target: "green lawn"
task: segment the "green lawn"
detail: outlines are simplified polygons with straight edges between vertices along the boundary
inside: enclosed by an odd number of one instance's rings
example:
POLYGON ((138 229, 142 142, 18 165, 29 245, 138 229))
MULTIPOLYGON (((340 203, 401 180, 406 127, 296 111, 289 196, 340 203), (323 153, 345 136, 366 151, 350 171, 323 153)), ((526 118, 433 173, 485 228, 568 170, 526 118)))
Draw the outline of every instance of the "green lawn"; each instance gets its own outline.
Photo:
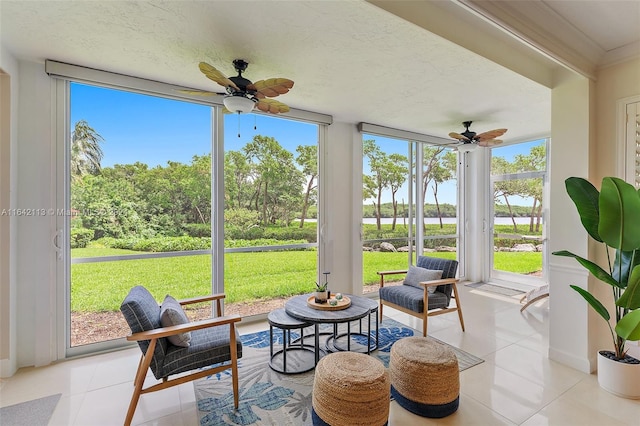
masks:
MULTIPOLYGON (((179 299, 210 293, 211 271, 211 255, 206 255, 188 256, 93 263, 75 264, 71 266, 71 291, 72 311, 117 311, 122 301, 131 287, 140 284, 145 286, 158 300, 162 300, 167 293, 179 299)), ((237 302, 307 293, 314 288, 317 251, 304 251, 229 253, 225 254, 225 290, 228 302, 237 302)), ((380 280, 375 271, 406 269, 408 253, 363 252, 365 284, 375 284, 380 280)), ((496 269, 527 273, 541 269, 542 260, 541 253, 520 253, 500 252, 495 254, 496 269)), ((131 254, 138 253, 126 250, 99 248, 73 249, 72 254, 73 258, 131 254)), ((455 253, 433 253, 429 255, 446 258, 455 258, 455 253)), ((331 289, 331 275, 329 279, 331 289)))

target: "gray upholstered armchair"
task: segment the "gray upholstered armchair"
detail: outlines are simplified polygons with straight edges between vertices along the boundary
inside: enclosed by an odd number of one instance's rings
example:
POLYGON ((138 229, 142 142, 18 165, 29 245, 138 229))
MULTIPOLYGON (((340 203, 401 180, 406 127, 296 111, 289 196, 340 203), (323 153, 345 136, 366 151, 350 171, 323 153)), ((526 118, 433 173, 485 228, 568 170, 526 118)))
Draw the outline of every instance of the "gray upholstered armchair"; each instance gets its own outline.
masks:
POLYGON ((423 319, 423 336, 427 335, 427 323, 428 316, 438 315, 451 312, 458 312, 460 323, 464 332, 464 324, 458 291, 456 285, 458 281, 455 277, 458 265, 458 261, 422 256, 418 256, 417 266, 410 266, 409 270, 401 270, 377 272, 380 277, 379 302, 380 319, 382 320, 384 304, 419 318, 423 319), (385 277, 398 274, 407 274, 402 285, 385 286, 385 277), (451 306, 451 298, 455 299, 455 305, 451 306))
POLYGON ((231 368, 235 408, 239 407, 237 359, 242 356, 242 346, 234 324, 242 319, 236 315, 189 322, 180 305, 210 301, 216 301, 216 313, 220 316, 222 294, 178 301, 168 295, 160 306, 148 291, 140 285, 131 289, 120 308, 133 333, 126 340, 138 342, 142 355, 134 381, 134 390, 124 424, 130 426, 140 395, 160 390, 220 372, 231 368), (151 368, 155 378, 163 381, 143 389, 147 368, 151 368), (169 380, 169 376, 194 370, 194 372, 169 380), (219 364, 212 368, 204 368, 219 364))

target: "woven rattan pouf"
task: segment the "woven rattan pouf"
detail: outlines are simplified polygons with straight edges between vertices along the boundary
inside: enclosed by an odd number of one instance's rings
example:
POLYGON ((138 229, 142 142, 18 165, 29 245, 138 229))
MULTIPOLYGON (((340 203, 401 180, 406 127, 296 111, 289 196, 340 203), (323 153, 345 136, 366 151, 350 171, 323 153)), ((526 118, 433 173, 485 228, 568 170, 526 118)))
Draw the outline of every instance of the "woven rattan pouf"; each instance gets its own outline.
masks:
POLYGON ((447 416, 453 413, 458 409, 459 401, 459 371, 458 362, 455 354, 451 348, 429 337, 408 337, 399 340, 392 345, 389 366, 389 371, 392 385, 391 394, 398 404, 411 412, 424 417, 439 418, 447 416))
POLYGON ((312 419, 314 425, 348 426, 365 425, 372 425, 377 426, 386 425, 388 421, 390 401, 390 382, 388 373, 383 365, 378 359, 364 354, 352 352, 339 352, 327 355, 320 360, 316 366, 312 397, 312 419))

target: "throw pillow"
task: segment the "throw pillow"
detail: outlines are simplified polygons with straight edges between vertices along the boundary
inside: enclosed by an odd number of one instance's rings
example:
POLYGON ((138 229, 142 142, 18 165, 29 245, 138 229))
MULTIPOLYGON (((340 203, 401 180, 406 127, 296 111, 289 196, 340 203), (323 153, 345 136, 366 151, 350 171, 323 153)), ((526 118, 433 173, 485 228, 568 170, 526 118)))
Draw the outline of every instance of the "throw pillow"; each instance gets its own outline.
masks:
MULTIPOLYGON (((432 270, 418 267, 411 265, 405 278, 403 284, 413 286, 419 288, 424 288, 420 284, 421 282, 430 281, 434 280, 441 279, 443 271, 441 270, 432 270)), ((437 287, 433 286, 427 288, 429 293, 434 293, 437 287)))
MULTIPOLYGON (((180 304, 170 295, 167 294, 161 306, 160 318, 161 326, 166 327, 189 323, 189 319, 184 312, 180 304)), ((185 347, 189 347, 192 333, 188 332, 178 334, 169 336, 168 337, 169 342, 177 346, 185 347)))

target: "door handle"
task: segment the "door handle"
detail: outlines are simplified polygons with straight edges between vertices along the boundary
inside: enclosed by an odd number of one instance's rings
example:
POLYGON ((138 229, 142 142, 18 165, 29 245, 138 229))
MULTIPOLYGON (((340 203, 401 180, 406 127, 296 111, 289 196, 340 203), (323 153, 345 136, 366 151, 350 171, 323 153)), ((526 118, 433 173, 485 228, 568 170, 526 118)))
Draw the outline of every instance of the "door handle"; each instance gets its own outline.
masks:
POLYGON ((63 250, 62 246, 59 241, 63 239, 63 229, 61 228, 54 233, 52 240, 52 242, 56 252, 56 256, 57 260, 62 260, 63 256, 63 250))

